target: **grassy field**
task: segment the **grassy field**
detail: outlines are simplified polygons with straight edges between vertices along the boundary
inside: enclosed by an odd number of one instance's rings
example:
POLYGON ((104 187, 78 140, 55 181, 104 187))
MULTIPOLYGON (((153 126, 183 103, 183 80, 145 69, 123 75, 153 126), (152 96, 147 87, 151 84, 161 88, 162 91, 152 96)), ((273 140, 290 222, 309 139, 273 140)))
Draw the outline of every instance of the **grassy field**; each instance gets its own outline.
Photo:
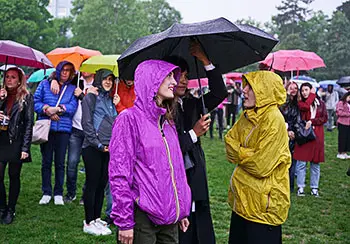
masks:
MULTIPOLYGON (((337 151, 337 132, 326 133, 326 163, 321 165, 320 198, 315 198, 308 195, 303 198, 298 198, 293 194, 291 198, 292 204, 287 222, 283 226, 283 243, 350 243, 350 203, 350 178, 345 174, 350 162, 350 160, 344 161, 335 158, 337 151)), ((0 243, 115 243, 115 235, 103 237, 93 237, 82 232, 82 222, 84 218, 84 212, 83 207, 78 205, 78 200, 71 204, 63 206, 55 206, 52 201, 48 206, 40 206, 38 203, 41 197, 41 157, 37 146, 33 146, 32 150, 34 162, 24 165, 22 172, 22 186, 17 208, 17 215, 14 223, 8 226, 0 225, 0 243)), ((233 168, 227 161, 225 155, 224 143, 216 139, 203 138, 203 147, 206 153, 211 201, 211 206, 217 240, 219 244, 227 243, 230 217, 231 212, 226 201, 229 181, 233 168)), ((79 173, 79 195, 84 178, 84 174, 79 173)))

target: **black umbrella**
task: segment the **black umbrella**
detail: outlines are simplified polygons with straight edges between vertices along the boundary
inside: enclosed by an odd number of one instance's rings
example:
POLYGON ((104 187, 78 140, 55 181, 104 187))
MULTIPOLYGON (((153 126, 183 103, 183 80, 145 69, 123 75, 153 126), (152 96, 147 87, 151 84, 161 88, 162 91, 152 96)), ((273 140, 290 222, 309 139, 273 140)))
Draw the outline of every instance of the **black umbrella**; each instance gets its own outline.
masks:
POLYGON ((343 76, 345 77, 341 77, 336 83, 343 87, 350 86, 350 76, 343 76))
POLYGON ((236 69, 264 59, 267 55, 278 42, 274 37, 257 28, 247 25, 234 24, 224 18, 215 19, 203 22, 190 24, 182 24, 176 23, 163 32, 143 37, 135 41, 118 59, 118 65, 120 77, 127 79, 133 79, 134 72, 138 64, 145 60, 152 59, 162 59, 167 56, 175 55, 183 58, 189 63, 189 79, 201 78, 206 76, 204 68, 200 65, 197 72, 196 60, 189 54, 189 46, 191 39, 195 39, 201 44, 202 48, 207 55, 210 61, 218 67, 222 73, 226 73, 236 69))

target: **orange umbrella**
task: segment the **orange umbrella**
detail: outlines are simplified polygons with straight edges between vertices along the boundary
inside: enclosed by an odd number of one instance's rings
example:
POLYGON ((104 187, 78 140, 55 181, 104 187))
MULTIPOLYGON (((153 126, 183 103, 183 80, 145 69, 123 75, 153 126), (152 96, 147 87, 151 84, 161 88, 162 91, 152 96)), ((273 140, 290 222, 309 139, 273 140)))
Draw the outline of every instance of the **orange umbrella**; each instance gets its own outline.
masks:
POLYGON ((55 67, 62 61, 68 61, 72 63, 77 71, 78 71, 81 65, 81 63, 87 59, 92 56, 98 56, 103 54, 99 51, 95 50, 87 49, 77 46, 73 47, 67 48, 57 48, 53 50, 46 54, 46 55, 55 67))

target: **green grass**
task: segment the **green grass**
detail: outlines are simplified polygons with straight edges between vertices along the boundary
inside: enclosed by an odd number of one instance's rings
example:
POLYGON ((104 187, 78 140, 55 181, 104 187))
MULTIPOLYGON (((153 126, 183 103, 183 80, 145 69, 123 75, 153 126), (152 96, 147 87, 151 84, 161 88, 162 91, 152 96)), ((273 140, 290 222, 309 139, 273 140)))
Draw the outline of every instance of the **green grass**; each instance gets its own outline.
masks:
MULTIPOLYGON (((326 132, 326 163, 321 165, 320 198, 314 198, 309 195, 303 198, 298 198, 293 194, 291 198, 292 203, 289 214, 289 218, 283 226, 283 243, 350 243, 350 213, 349 209, 350 191, 350 178, 345 173, 349 165, 350 160, 344 161, 335 158, 337 151, 337 131, 331 133, 326 132)), ((115 243, 115 235, 104 237, 93 237, 82 232, 82 222, 84 218, 84 208, 78 205, 78 199, 72 204, 61 206, 55 206, 52 202, 47 206, 40 206, 38 202, 41 196, 41 156, 37 146, 32 146, 34 162, 24 165, 22 172, 22 187, 16 211, 17 216, 13 224, 8 226, 0 225, 0 243, 115 243)), ((206 154, 211 202, 211 207, 217 240, 218 244, 227 243, 231 211, 226 201, 229 181, 234 166, 226 161, 224 143, 216 139, 212 141, 203 137, 203 147, 206 154)), ((81 187, 84 180, 84 174, 79 173, 78 192, 81 193, 81 187)))

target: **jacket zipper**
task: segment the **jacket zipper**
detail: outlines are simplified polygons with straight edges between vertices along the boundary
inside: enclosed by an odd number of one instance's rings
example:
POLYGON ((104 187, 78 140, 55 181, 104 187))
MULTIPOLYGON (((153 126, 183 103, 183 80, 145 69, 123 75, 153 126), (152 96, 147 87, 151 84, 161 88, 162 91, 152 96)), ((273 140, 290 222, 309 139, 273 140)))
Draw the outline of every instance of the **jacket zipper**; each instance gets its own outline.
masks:
POLYGON ((259 125, 257 125, 253 127, 247 136, 245 140, 244 147, 247 147, 247 144, 249 139, 253 132, 257 127, 259 125))
POLYGON ((162 128, 160 123, 161 117, 160 115, 158 122, 158 126, 162 136, 163 141, 165 145, 168 158, 169 166, 170 166, 172 182, 174 191, 176 206, 176 218, 174 222, 174 224, 178 222, 179 217, 180 213, 180 209, 178 195, 176 186, 174 173, 174 169, 171 158, 170 153, 169 146, 166 139, 162 128))
POLYGON ((231 176, 230 183, 230 187, 233 194, 233 210, 236 211, 236 201, 235 192, 234 190, 232 181, 233 181, 234 174, 238 166, 237 164, 236 167, 235 167, 231 176))

